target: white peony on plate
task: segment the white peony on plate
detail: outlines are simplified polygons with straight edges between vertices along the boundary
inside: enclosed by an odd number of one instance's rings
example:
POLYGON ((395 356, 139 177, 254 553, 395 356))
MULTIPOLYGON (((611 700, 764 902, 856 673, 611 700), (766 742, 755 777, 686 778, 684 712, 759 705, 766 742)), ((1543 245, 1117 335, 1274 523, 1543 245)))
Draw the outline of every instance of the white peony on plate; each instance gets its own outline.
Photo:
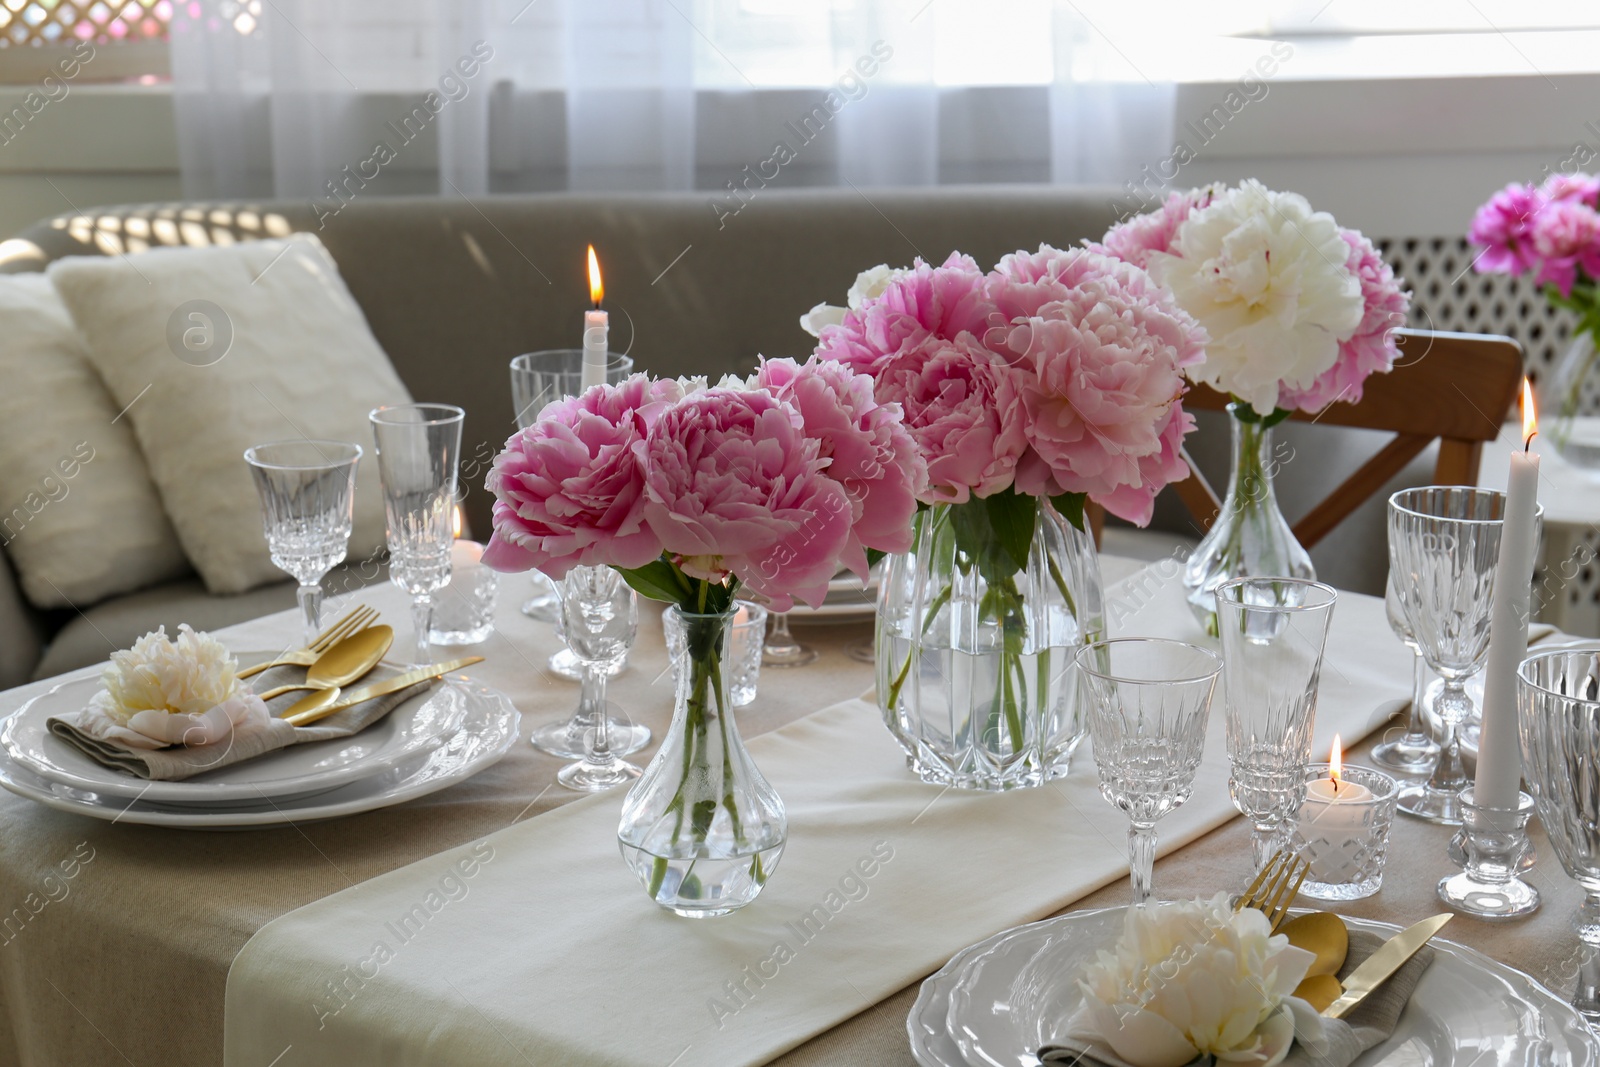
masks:
MULTIPOLYGON (((0 744, 14 763, 53 783, 105 797, 123 797, 147 802, 197 806, 232 805, 314 795, 387 770, 441 744, 459 728, 466 711, 461 692, 442 685, 409 698, 367 729, 349 737, 301 744, 177 782, 152 782, 102 765, 48 731, 46 723, 51 716, 82 709, 100 686, 97 675, 67 680, 23 705, 0 726, 0 744)), ((268 653, 244 653, 238 659, 246 665, 269 657, 268 653)))
POLYGON ((0 753, 0 787, 58 810, 115 822, 193 829, 230 830, 325 820, 387 807, 435 792, 471 777, 504 757, 519 736, 520 716, 508 697, 493 689, 453 676, 427 696, 447 700, 462 710, 455 729, 437 745, 420 750, 381 771, 317 794, 283 798, 265 798, 204 806, 158 802, 77 789, 43 777, 0 753))
MULTIPOLYGON (((1036 1048, 1060 1039, 1081 998, 1076 980, 1098 948, 1109 946, 1121 931, 1123 908, 1074 913, 1007 931, 963 951, 924 983, 906 1023, 914 1056, 925 1067, 1037 1067, 1036 1048)), ((1435 939, 1436 955, 1390 1039, 1356 1060, 1359 1067, 1383 1064, 1412 1067, 1583 1067, 1600 1066, 1600 1043, 1568 1003, 1525 975, 1464 946, 1435 939)), ((1384 923, 1346 917, 1349 927, 1389 938, 1401 928, 1384 923)))

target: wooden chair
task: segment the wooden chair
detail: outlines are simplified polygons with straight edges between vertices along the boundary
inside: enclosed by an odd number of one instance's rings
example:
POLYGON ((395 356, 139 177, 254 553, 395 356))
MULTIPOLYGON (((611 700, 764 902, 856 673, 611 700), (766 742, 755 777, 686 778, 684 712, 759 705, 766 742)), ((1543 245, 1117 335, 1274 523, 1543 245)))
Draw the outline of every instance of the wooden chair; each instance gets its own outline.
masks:
MULTIPOLYGON (((1313 414, 1294 412, 1291 420, 1394 432, 1391 440, 1292 527, 1301 545, 1310 549, 1435 440, 1440 441, 1434 484, 1476 485, 1483 444, 1496 438, 1517 397, 1524 371, 1521 346, 1509 337, 1398 329, 1399 358, 1392 371, 1367 378, 1360 403, 1336 402, 1313 414)), ((1172 486, 1202 529, 1209 530, 1221 508, 1219 497, 1191 461, 1191 477, 1172 486)), ((1199 384, 1183 397, 1186 409, 1223 410, 1230 398, 1199 384)), ((1104 513, 1095 507, 1090 517, 1098 544, 1104 513)))

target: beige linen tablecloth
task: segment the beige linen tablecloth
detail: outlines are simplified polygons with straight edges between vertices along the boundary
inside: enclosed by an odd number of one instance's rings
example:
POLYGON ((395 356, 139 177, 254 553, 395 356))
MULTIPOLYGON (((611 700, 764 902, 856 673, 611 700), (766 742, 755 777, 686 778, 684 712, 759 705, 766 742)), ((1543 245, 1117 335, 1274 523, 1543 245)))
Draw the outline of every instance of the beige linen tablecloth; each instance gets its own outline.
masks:
MULTIPOLYGON (((577 797, 551 784, 560 764, 520 743, 504 761, 468 782, 407 805, 333 822, 227 835, 108 824, 61 813, 0 793, 0 1058, 0 1065, 213 1067, 222 1060, 224 987, 229 966, 248 939, 269 921, 339 890, 542 814, 577 797)), ((1567 920, 1579 897, 1536 832, 1543 860, 1531 879, 1546 895, 1546 907, 1530 921, 1506 926, 1454 923, 1451 936, 1522 968, 1566 993, 1577 971, 1567 920)), ((757 703, 740 714, 749 737, 861 692, 870 682, 870 670, 841 652, 870 633, 862 626, 798 630, 824 653, 818 664, 788 672, 766 671, 757 703)), ((571 710, 578 687, 539 669, 556 644, 548 628, 516 613, 524 582, 512 577, 502 587, 499 631, 484 647, 495 684, 507 690, 524 714, 524 729, 571 710)), ((863 997, 860 1014, 775 1061, 787 1065, 837 1064, 911 1067, 903 1023, 916 991, 915 983, 876 1005, 863 997)), ((1382 894, 1348 907, 1350 914, 1405 922, 1436 910, 1432 886, 1448 869, 1444 830, 1403 820, 1394 827, 1394 863, 1382 894)), ((1200 895, 1239 885, 1248 830, 1236 820, 1157 863, 1157 885, 1200 895)), ((646 610, 634 666, 612 686, 613 699, 659 732, 670 715, 670 685, 656 676, 665 659, 655 612, 646 610)), ((264 648, 295 629, 291 613, 222 632, 232 648, 264 648)), ((390 619, 404 620, 403 599, 387 588, 363 594, 390 619)), ((1126 902, 1126 885, 1119 879, 1076 905, 1103 906, 1126 902)), ((49 685, 39 684, 0 694, 0 712, 7 712, 49 685)), ((1105 560, 1106 579, 1129 570, 1125 561, 1105 560)))

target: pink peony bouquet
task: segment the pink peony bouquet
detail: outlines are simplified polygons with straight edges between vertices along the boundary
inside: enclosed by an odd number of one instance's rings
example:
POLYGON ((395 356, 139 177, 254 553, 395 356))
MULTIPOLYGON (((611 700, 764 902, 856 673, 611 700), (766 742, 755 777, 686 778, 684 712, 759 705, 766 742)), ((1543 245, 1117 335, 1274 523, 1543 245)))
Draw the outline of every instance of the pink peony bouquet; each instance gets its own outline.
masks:
POLYGON ((1179 446, 1194 422, 1182 409, 1183 371, 1204 358, 1205 333, 1144 270, 1095 250, 1041 248, 1009 255, 987 274, 969 257, 954 253, 939 267, 917 260, 911 268, 891 272, 884 285, 821 330, 815 356, 870 375, 877 402, 898 406, 928 473, 919 498, 926 506, 983 500, 992 515, 1007 510, 1017 522, 1000 525, 1031 530, 1036 499, 1047 498, 1079 525, 1085 499, 1140 525, 1149 521, 1155 496, 1168 482, 1188 476, 1179 446))
POLYGON ((790 360, 766 361, 749 382, 729 378, 717 386, 636 375, 616 385, 602 385, 546 406, 535 423, 512 437, 492 465, 486 484, 495 497, 492 537, 484 553, 484 564, 501 571, 539 570, 558 580, 573 566, 613 566, 640 593, 699 614, 726 611, 741 585, 786 611, 795 597, 817 606, 841 566, 866 576, 869 552, 904 551, 927 470, 895 406, 874 398, 871 378, 815 358, 802 365, 790 360))
POLYGON ((1275 424, 1294 410, 1314 412, 1340 400, 1358 402, 1367 376, 1389 371, 1398 354, 1391 331, 1404 323, 1410 297, 1368 240, 1357 231, 1341 227, 1326 212, 1317 212, 1298 194, 1273 192, 1252 179, 1233 189, 1217 185, 1170 195, 1160 208, 1113 226, 1096 248, 1149 271, 1207 331, 1206 359, 1186 367, 1190 379, 1208 384, 1241 402, 1235 414, 1275 424))

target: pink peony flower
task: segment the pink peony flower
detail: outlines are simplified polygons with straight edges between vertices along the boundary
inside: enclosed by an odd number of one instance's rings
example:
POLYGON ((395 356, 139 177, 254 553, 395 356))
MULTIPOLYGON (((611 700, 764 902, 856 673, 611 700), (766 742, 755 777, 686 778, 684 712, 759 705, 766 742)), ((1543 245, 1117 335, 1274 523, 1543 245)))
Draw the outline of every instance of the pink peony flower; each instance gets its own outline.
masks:
POLYGON ((805 437, 818 443, 820 456, 828 460, 827 475, 842 485, 852 505, 851 529, 841 561, 865 580, 868 567, 866 548, 892 552, 909 552, 912 542, 912 520, 917 507, 917 496, 927 479, 927 466, 902 422, 899 407, 876 402, 872 376, 857 373, 843 363, 813 358, 802 366, 789 359, 763 361, 755 382, 797 409, 802 419, 805 437))
POLYGON ((1536 284, 1554 283, 1564 296, 1569 295, 1580 268, 1591 277, 1600 276, 1600 217, 1591 206, 1577 199, 1560 199, 1547 202, 1535 214, 1530 242, 1540 261, 1536 284))
POLYGON ((1550 200, 1570 200, 1584 203, 1591 207, 1600 207, 1600 179, 1586 174, 1570 174, 1558 173, 1549 176, 1539 189, 1543 196, 1550 200))
POLYGON ((801 414, 766 390, 713 389, 694 393, 659 415, 637 450, 645 466, 645 516, 664 549, 688 576, 718 583, 731 574, 782 611, 790 609, 794 595, 814 606, 821 604, 851 536, 852 504, 843 487, 825 472, 829 464, 816 440, 807 439, 801 414))
POLYGON ((1151 253, 1175 252, 1173 245, 1179 228, 1193 210, 1207 206, 1220 189, 1216 185, 1203 188, 1171 193, 1159 208, 1133 217, 1112 227, 1105 235, 1099 247, 1090 247, 1128 262, 1142 269, 1148 268, 1151 253))
POLYGON ((1531 247, 1531 235, 1536 214, 1545 201, 1544 196, 1531 185, 1514 183, 1508 185, 1478 209, 1469 230, 1468 239, 1485 249, 1474 262, 1476 271, 1487 273, 1522 274, 1538 264, 1531 247))
POLYGON ((512 437, 491 468, 485 483, 496 498, 493 510, 493 534, 482 558, 486 566, 506 572, 536 568, 559 580, 573 566, 609 565, 633 569, 660 556, 662 543, 645 521, 644 473, 636 451, 654 420, 683 394, 676 381, 653 381, 641 373, 615 386, 595 386, 580 396, 554 402, 541 411, 538 422, 512 437))
POLYGON ((892 354, 916 347, 931 337, 951 341, 965 333, 981 336, 989 321, 992 310, 985 295, 983 273, 972 258, 954 253, 937 269, 917 258, 912 268, 893 278, 878 296, 864 299, 860 308, 847 311, 841 325, 823 327, 817 354, 849 365, 860 371, 875 374, 892 354))
POLYGON ((1115 513, 1142 525, 1150 520, 1154 497, 1168 482, 1189 475, 1180 453, 1182 437, 1193 425, 1193 418, 1182 411, 1183 368, 1203 361, 1206 333, 1141 268, 1088 249, 1059 250, 1042 245, 1036 254, 1017 253, 1003 258, 989 278, 990 294, 1006 327, 1003 350, 1016 368, 1029 450, 1017 468, 1016 489, 1028 495, 1047 496, 1080 491, 1115 513))
POLYGON ((1009 487, 1027 443, 1016 374, 1003 358, 982 345, 971 333, 964 333, 956 339, 925 338, 921 344, 889 356, 875 375, 875 395, 880 402, 900 404, 906 429, 927 464, 927 481, 920 497, 926 503, 964 503, 973 496, 986 497, 1009 487))
POLYGON ((1357 230, 1343 229, 1341 235, 1350 250, 1347 266, 1360 280, 1365 310, 1363 318, 1355 333, 1341 344, 1337 361, 1308 387, 1300 390, 1286 384, 1280 389, 1279 406, 1316 413, 1335 401, 1359 402, 1363 394, 1363 383, 1370 374, 1388 372, 1399 355, 1392 330, 1404 324, 1410 297, 1370 241, 1357 230))

